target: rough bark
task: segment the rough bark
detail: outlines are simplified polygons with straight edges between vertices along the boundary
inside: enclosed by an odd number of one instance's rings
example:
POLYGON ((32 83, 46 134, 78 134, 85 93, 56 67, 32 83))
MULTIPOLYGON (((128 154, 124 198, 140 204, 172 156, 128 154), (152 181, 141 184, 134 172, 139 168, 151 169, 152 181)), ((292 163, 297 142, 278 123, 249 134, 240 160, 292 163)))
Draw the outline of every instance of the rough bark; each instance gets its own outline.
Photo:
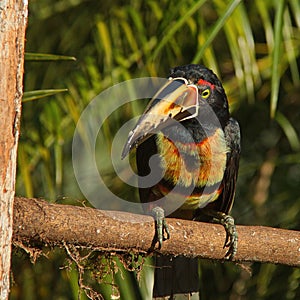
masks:
POLYGON ((8 299, 9 291, 9 283, 12 229, 14 192, 15 188, 16 162, 17 148, 19 133, 19 124, 21 108, 23 69, 24 46, 27 17, 27 1, 13 0, 5 0, 0 2, 0 26, 1 30, 0 37, 0 118, 0 217, 0 233, 0 299, 8 299))
MULTIPOLYGON (((154 231, 154 223, 152 217, 119 212, 106 212, 90 208, 86 208, 67 205, 53 204, 37 199, 15 198, 13 239, 16 244, 35 245, 49 245, 64 246, 68 244, 106 251, 121 252, 135 251, 142 253, 148 253, 152 246, 154 231)), ((259 226, 237 226, 239 237, 238 251, 234 261, 243 262, 266 262, 296 266, 300 266, 300 232, 296 231, 259 226)), ((170 240, 164 242, 161 250, 154 250, 163 254, 180 255, 210 259, 223 259, 226 251, 223 247, 225 232, 221 225, 211 224, 175 219, 168 219, 171 236, 170 240)))

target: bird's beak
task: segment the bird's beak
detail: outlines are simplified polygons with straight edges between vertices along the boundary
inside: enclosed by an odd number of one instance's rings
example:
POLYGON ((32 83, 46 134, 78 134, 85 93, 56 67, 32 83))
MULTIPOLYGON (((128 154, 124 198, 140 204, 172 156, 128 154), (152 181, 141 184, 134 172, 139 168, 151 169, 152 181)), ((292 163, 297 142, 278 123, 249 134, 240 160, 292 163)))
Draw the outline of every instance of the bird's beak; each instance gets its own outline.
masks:
POLYGON ((188 83, 188 81, 184 78, 170 78, 168 82, 164 85, 150 101, 142 116, 141 116, 134 129, 129 134, 128 139, 123 149, 122 155, 122 159, 126 156, 133 146, 137 146, 143 142, 152 135, 174 123, 174 121, 180 122, 197 116, 199 107, 198 90, 196 86, 188 83))

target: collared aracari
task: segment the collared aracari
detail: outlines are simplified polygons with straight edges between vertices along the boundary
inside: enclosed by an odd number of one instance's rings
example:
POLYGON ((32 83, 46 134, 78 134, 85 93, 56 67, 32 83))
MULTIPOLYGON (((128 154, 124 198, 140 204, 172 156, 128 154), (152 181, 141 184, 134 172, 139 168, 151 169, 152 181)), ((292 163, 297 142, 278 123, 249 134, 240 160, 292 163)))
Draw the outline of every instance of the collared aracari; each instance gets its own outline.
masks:
MULTIPOLYGON (((208 216, 209 220, 217 221, 224 226, 226 233, 224 247, 228 248, 225 258, 232 259, 237 252, 237 234, 233 218, 229 215, 234 199, 240 152, 240 129, 237 121, 230 117, 227 98, 221 83, 215 74, 209 69, 201 65, 186 65, 172 68, 168 81, 150 101, 145 111, 130 134, 123 150, 122 156, 125 157, 135 145, 138 175, 142 177, 147 176, 153 171, 159 172, 161 179, 152 186, 139 188, 140 199, 142 203, 149 203, 149 209, 153 213, 156 223, 156 237, 160 248, 163 240, 169 238, 169 230, 165 220, 164 207, 155 204, 158 199, 166 197, 166 204, 173 202, 179 206, 169 216, 177 218, 196 220, 203 220, 203 216, 208 216), (150 158, 156 154, 159 160, 154 166, 149 164, 150 158), (179 204, 173 199, 180 198, 179 204)), ((188 276, 183 275, 187 280, 187 287, 174 287, 175 283, 168 289, 171 291, 157 291, 156 296, 163 296, 175 292, 191 292, 198 288, 199 283, 192 284, 188 276), (188 285, 194 285, 189 289, 188 285)), ((156 274, 156 277, 161 277, 167 280, 172 269, 166 271, 167 275, 156 274)), ((193 266, 185 260, 184 265, 191 270, 193 266)), ((194 272, 199 271, 195 267, 194 272)))

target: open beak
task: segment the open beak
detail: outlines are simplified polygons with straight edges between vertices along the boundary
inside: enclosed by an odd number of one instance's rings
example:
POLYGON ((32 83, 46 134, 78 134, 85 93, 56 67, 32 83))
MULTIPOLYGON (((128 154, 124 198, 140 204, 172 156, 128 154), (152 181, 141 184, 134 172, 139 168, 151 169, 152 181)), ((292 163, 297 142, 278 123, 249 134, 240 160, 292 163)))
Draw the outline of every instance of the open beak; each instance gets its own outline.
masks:
POLYGON ((122 156, 122 160, 129 152, 133 146, 138 146, 152 135, 174 123, 174 120, 179 122, 196 117, 198 114, 199 107, 198 98, 198 90, 196 86, 188 83, 188 81, 184 78, 178 77, 180 78, 170 78, 168 82, 162 87, 150 101, 143 114, 138 121, 135 127, 129 134, 128 139, 123 149, 122 156))

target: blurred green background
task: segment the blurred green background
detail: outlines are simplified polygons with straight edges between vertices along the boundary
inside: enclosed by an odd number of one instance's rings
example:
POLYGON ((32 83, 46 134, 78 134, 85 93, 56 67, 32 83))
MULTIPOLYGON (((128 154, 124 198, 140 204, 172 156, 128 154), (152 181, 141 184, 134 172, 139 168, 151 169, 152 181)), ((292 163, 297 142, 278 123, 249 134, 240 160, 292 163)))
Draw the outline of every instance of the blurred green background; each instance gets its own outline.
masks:
MULTIPOLYGON (((80 205, 83 199, 73 173, 71 151, 73 133, 80 114, 93 97, 112 85, 128 79, 149 76, 166 77, 171 67, 191 63, 201 63, 213 69, 222 80, 230 102, 232 115, 240 122, 242 133, 242 155, 235 202, 232 213, 238 224, 262 225, 300 230, 300 92, 299 73, 300 31, 300 0, 253 0, 249 1, 219 0, 204 1, 186 0, 181 1, 161 0, 128 1, 64 0, 57 1, 43 0, 30 0, 29 5, 29 22, 27 32, 25 72, 25 90, 18 158, 17 190, 16 195, 41 197, 53 202, 80 205), (64 58, 37 56, 34 52, 68 56, 64 58)), ((45 249, 44 254, 33 265, 26 252, 16 247, 13 254, 11 299, 87 299, 85 291, 92 297, 92 292, 87 289, 78 289, 78 279, 108 299, 147 299, 147 290, 152 271, 149 261, 144 262, 142 258, 129 255, 121 260, 126 261, 128 269, 146 265, 140 274, 125 271, 119 259, 95 252, 81 262, 87 271, 81 277, 75 265, 63 249, 45 249), (137 276, 143 284, 138 284, 137 276)), ((255 263, 244 266, 202 260, 199 269, 201 281, 201 299, 300 299, 300 268, 255 263)), ((130 117, 142 112, 145 102, 140 101, 127 106, 123 113, 119 113, 106 123, 104 130, 107 146, 112 141, 114 132, 130 117)), ((129 189, 123 186, 108 165, 105 175, 110 183, 110 188, 116 193, 130 193, 129 189)))

